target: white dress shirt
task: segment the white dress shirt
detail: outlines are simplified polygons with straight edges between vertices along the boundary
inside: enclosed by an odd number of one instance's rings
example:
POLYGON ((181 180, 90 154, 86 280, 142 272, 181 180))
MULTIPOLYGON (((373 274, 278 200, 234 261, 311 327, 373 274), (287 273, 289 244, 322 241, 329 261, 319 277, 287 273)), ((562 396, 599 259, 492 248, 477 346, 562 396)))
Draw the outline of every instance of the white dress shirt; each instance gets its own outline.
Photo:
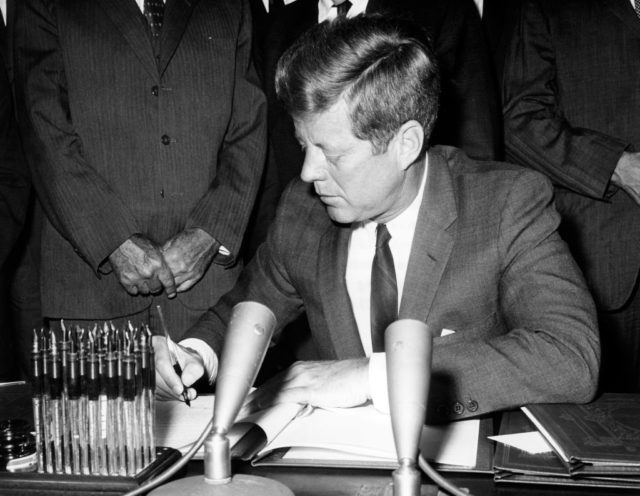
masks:
MULTIPOLYGON (((388 411, 388 403, 385 353, 372 353, 370 314, 371 272, 376 242, 376 223, 368 221, 354 226, 350 239, 345 279, 361 342, 366 355, 369 359, 369 384, 372 400, 376 408, 382 411, 388 411)), ((397 217, 386 223, 387 228, 391 236, 389 244, 394 263, 398 293, 398 308, 399 310, 417 220, 425 189, 428 165, 428 156, 425 160, 425 168, 418 193, 412 203, 397 217)))
MULTIPOLYGON (((319 10, 318 23, 323 22, 324 20, 336 18, 337 10, 333 8, 334 4, 332 0, 319 0, 318 5, 319 10)), ((348 17, 352 17, 365 11, 368 0, 351 0, 352 5, 346 16, 348 17)), ((269 12, 269 0, 261 0, 267 13, 269 12)), ((285 6, 297 1, 295 0, 284 0, 283 2, 285 6)))
POLYGON ((0 0, 0 10, 2 14, 3 20, 6 27, 7 24, 7 0, 0 0))
MULTIPOLYGON (((319 0, 318 5, 318 23, 328 20, 333 19, 337 17, 337 9, 333 0, 319 0)), ((349 18, 353 17, 364 12, 368 3, 368 0, 350 0, 352 5, 346 15, 349 18)))

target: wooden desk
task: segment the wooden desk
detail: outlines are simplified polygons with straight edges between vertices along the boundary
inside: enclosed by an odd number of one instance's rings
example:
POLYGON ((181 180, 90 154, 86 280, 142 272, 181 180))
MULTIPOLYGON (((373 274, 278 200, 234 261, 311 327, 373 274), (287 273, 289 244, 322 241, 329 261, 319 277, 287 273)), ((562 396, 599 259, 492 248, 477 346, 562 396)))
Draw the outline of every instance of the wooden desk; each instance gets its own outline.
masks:
MULTIPOLYGON (((244 463, 234 463, 234 473, 249 473, 275 479, 289 487, 296 496, 382 496, 384 489, 391 479, 391 471, 381 470, 272 467, 253 467, 244 463)), ((637 494, 639 491, 625 490, 605 490, 601 489, 536 486, 509 484, 495 484, 491 475, 483 474, 465 474, 448 472, 442 474, 461 487, 466 487, 476 496, 576 496, 580 495, 593 496, 615 496, 637 494)), ((28 385, 17 384, 0 386, 0 419, 13 418, 22 418, 32 420, 30 393, 28 385)), ((201 475, 203 471, 203 461, 191 461, 181 476, 201 475)), ((432 488, 425 495, 434 496, 438 494, 432 488)), ((28 494, 20 491, 11 494, 28 494)), ((424 484, 431 484, 425 477, 424 484)), ((58 486, 58 494, 64 494, 58 486)))

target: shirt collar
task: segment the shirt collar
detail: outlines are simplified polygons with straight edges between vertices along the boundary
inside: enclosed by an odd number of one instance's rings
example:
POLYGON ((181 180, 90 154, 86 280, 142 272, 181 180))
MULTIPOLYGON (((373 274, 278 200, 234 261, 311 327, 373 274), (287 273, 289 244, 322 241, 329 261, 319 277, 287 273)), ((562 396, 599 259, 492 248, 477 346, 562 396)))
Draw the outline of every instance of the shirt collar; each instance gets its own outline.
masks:
MULTIPOLYGON (((264 6, 267 13, 269 12, 269 0, 262 0, 263 6, 264 6)), ((284 0, 284 2, 283 2, 285 6, 290 4, 294 2, 296 0, 284 0)))
POLYGON ((428 153, 425 159, 425 166, 419 190, 411 204, 402 212, 396 217, 386 223, 389 233, 393 236, 394 231, 397 232, 409 232, 413 233, 422 203, 425 188, 428 165, 428 153))
MULTIPOLYGON (((368 0, 351 0, 352 6, 350 10, 353 8, 354 12, 361 13, 365 10, 368 0)), ((332 0, 318 0, 319 8, 321 8, 325 11, 329 11, 333 4, 332 0)), ((261 0, 264 6, 267 13, 269 12, 269 0, 261 0)), ((289 5, 297 0, 284 0, 284 6, 289 5)))

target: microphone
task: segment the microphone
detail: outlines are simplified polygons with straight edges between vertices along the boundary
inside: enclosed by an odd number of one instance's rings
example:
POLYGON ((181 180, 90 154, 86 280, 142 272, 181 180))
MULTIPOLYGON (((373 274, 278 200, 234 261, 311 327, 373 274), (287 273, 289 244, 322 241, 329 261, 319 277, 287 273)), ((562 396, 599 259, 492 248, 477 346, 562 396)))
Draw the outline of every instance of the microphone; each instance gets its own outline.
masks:
POLYGON ((385 331, 385 345, 389 402, 392 427, 399 465, 392 475, 392 490, 394 496, 419 496, 421 492, 421 474, 417 467, 417 462, 420 439, 425 419, 431 371, 432 353, 432 335, 427 325, 421 321, 410 319, 401 319, 390 324, 385 331))
POLYGON ((257 375, 265 356, 276 325, 276 318, 269 308, 257 302, 241 302, 234 306, 223 346, 216 383, 216 395, 213 413, 213 430, 205 442, 204 477, 196 476, 171 482, 154 491, 153 495, 164 495, 187 494, 191 496, 208 495, 240 496, 244 495, 279 496, 293 496, 292 491, 279 482, 261 477, 243 474, 232 476, 231 471, 230 447, 227 435, 257 375))

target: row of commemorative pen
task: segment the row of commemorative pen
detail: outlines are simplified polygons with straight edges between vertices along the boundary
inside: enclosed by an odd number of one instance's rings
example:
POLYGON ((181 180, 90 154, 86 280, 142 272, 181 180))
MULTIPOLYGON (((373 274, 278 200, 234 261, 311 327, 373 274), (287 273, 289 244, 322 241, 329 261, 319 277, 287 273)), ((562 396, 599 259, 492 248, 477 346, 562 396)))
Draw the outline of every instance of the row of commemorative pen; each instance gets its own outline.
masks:
POLYGON ((115 476, 134 476, 156 459, 154 434, 155 426, 155 378, 154 359, 150 328, 133 328, 130 323, 124 330, 105 323, 103 327, 66 329, 62 324, 62 337, 49 330, 34 331, 32 356, 34 425, 36 436, 37 471, 45 473, 115 476))

